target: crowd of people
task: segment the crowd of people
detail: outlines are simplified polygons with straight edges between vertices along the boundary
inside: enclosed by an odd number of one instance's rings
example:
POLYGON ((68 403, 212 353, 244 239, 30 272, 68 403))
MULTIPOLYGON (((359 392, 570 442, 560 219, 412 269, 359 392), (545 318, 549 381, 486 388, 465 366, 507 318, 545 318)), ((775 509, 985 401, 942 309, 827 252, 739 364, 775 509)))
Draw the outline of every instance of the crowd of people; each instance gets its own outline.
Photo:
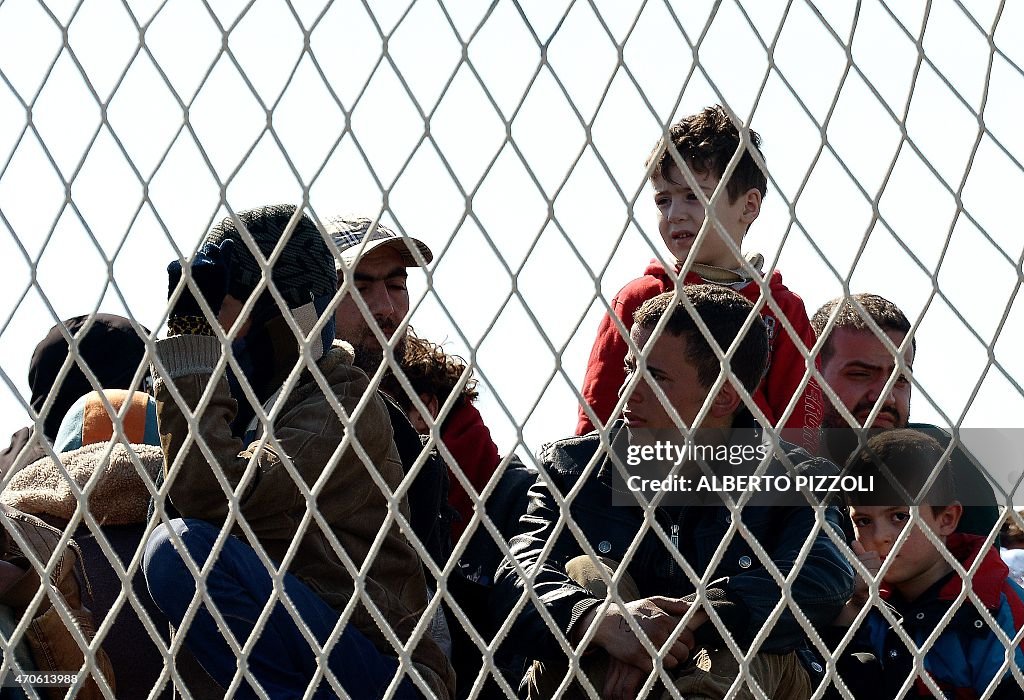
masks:
POLYGON ((243 210, 212 227, 193 259, 169 263, 166 337, 121 317, 95 313, 58 323, 37 347, 30 367, 31 415, 0 456, 3 514, 0 611, 7 693, 73 689, 80 697, 170 697, 175 688, 195 697, 592 697, 777 698, 1024 697, 1024 568, 1017 555, 1023 522, 974 458, 946 430, 909 420, 916 342, 907 316, 881 295, 865 292, 834 299, 809 316, 799 295, 742 244, 768 190, 759 134, 738 127, 722 107, 710 107, 671 126, 647 160, 668 266, 654 260, 612 299, 587 363, 576 434, 543 446, 536 455, 501 455, 478 408, 473 366, 409 326, 408 275, 433 261, 429 246, 366 218, 315 219, 294 205, 243 210), (647 465, 676 485, 712 477, 871 483, 873 488, 769 493, 739 488, 634 490, 626 459, 665 442, 764 457, 743 462, 700 457, 647 465))

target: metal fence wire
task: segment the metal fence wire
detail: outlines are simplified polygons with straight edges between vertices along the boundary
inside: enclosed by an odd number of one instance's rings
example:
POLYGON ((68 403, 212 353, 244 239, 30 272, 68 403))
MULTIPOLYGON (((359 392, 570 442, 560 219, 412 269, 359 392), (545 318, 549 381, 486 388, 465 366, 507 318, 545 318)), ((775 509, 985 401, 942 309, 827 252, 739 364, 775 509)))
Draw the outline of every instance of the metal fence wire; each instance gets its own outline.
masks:
MULTIPOLYGON (((32 486, 72 505, 64 515, 42 514, 56 528, 45 552, 6 517, 6 557, 40 580, 17 606, 0 608, 1 697, 275 697, 254 661, 261 631, 293 623, 317 664, 302 697, 353 696, 330 658, 356 620, 369 621, 398 670, 380 692, 389 698, 437 691, 414 654, 424 638, 446 641, 472 660, 456 666, 459 697, 516 697, 530 651, 504 644, 518 614, 534 606, 569 663, 555 678, 556 695, 602 697, 603 687, 585 673, 595 628, 572 640, 542 603, 532 577, 510 552, 508 528, 488 510, 510 469, 530 470, 559 512, 540 561, 565 537, 596 562, 608 553, 569 515, 582 487, 563 492, 537 446, 571 435, 594 331, 619 289, 653 257, 674 283, 683 277, 659 236, 645 159, 673 122, 710 104, 723 104, 748 144, 760 132, 769 187, 760 216, 734 254, 765 253, 760 299, 743 331, 770 311, 800 353, 798 391, 773 422, 737 380, 739 398, 764 424, 784 425, 815 382, 846 421, 864 420, 821 372, 822 339, 809 348, 769 290, 770 271, 782 270, 811 313, 824 301, 870 291, 899 302, 913 326, 904 343, 856 309, 895 364, 882 393, 910 377, 915 419, 936 423, 952 435, 947 459, 972 427, 988 442, 1012 439, 1024 410, 1021 293, 1024 247, 1013 207, 1024 182, 1018 96, 1024 84, 1021 5, 1006 2, 846 0, 566 1, 337 0, 329 2, 182 0, 177 2, 0 0, 0 219, 3 256, 0 429, 30 426, 31 436, 3 474, 4 502, 11 504, 17 476, 40 461, 53 465, 49 480, 32 486), (311 217, 342 271, 338 289, 319 319, 282 314, 300 352, 269 400, 248 380, 236 330, 224 331, 205 299, 199 305, 214 339, 213 376, 240 376, 231 397, 253 409, 255 436, 231 467, 207 427, 224 405, 215 388, 187 389, 187 374, 161 350, 172 308, 204 283, 190 266, 211 226, 230 216, 248 252, 260 248, 239 213, 283 201, 311 217), (200 459, 215 479, 202 499, 219 504, 213 555, 241 538, 270 578, 249 637, 236 637, 208 587, 213 566, 183 557, 196 586, 175 631, 153 603, 145 583, 146 542, 177 515, 170 495, 200 459), (134 438, 130 403, 98 398, 114 429, 89 474, 42 434, 57 408, 56 389, 78 371, 93 390, 104 387, 80 346, 105 312, 125 315, 146 359, 128 370, 128 386, 150 387, 182 418, 177 439, 161 425, 163 447, 176 446, 157 470, 134 438), (331 217, 351 211, 432 247, 409 271, 410 312, 395 329, 383 320, 328 229, 331 217), (316 350, 338 304, 351 303, 385 352, 358 396, 339 393, 316 350), (472 514, 441 558, 418 533, 407 503, 432 463, 432 450, 450 467, 450 481, 467 492, 472 514), (427 424, 422 451, 398 478, 390 477, 356 427, 382 421, 376 387, 388 380, 427 424), (284 577, 312 539, 353 585, 337 622, 321 633, 310 628, 284 577), (483 486, 460 468, 441 430, 473 380, 501 460, 483 486), (421 559, 425 605, 398 632, 372 573, 399 530, 421 559), (466 359, 453 391, 432 407, 399 365, 399 337, 412 330, 466 359), (345 545, 327 503, 340 493, 331 478, 348 460, 358 464, 382 509, 362 552, 345 545), (341 432, 312 477, 281 426, 297 396, 321 393, 341 432), (520 600, 494 620, 495 603, 467 604, 464 567, 481 541, 524 584, 520 600), (72 679, 47 679, 29 641, 42 614, 55 616, 79 652, 72 679), (52 325, 80 314, 85 323, 56 330, 71 349, 38 404, 24 381, 34 346, 52 325), (214 682, 184 642, 205 608, 237 663, 227 684, 214 682), (294 517, 285 538, 266 545, 266 522, 247 500, 273 467, 294 517), (132 523, 114 523, 95 504, 130 492, 149 512, 132 523), (74 551, 81 595, 94 614, 94 636, 59 576, 74 551), (104 485, 116 462, 128 471, 133 488, 104 485), (168 291, 164 269, 176 259, 184 277, 168 291), (114 679, 99 672, 108 650, 114 679), (146 677, 144 689, 121 679, 146 677)), ((873 578, 821 507, 792 561, 774 560, 744 517, 751 493, 727 502, 728 531, 711 560, 717 566, 732 543, 745 542, 782 594, 749 644, 741 645, 710 605, 710 620, 740 669, 725 698, 773 698, 750 674, 758 654, 782 616, 793 618, 817 657, 811 697, 855 697, 836 667, 870 610, 878 610, 910 654, 912 672, 899 690, 948 697, 927 657, 960 614, 992 634, 995 674, 1024 686, 1019 660, 1024 632, 1007 633, 974 588, 965 584, 923 643, 912 638, 880 592, 893 558, 873 578), (868 583, 868 601, 836 646, 793 600, 794 584, 823 533, 868 583)), ((652 532, 704 603, 711 582, 660 524, 656 497, 616 571, 596 567, 609 592, 598 613, 623 605, 625 570, 652 532)), ((253 255, 263 275, 240 313, 248 318, 266 301, 287 312, 288 302, 271 272, 301 224, 295 215, 269 255, 253 255)), ((681 697, 662 647, 629 622, 653 662, 637 697, 681 697)), ((1004 449, 1005 464, 981 461, 991 477, 1009 475, 995 493, 1000 515, 983 546, 996 546, 1021 473, 1019 454, 1004 449)), ((725 186, 693 194, 711 212, 694 245, 725 233, 725 186)), ((910 516, 960 579, 971 582, 983 561, 958 561, 916 508, 910 516)), ((600 449, 585 465, 579 486, 609 462, 621 470, 612 427, 600 425, 600 449)), ((620 395, 616 413, 641 384, 659 387, 641 349, 626 341, 640 359, 620 395)), ((689 427, 658 387, 654 395, 687 435, 711 414, 708 402, 689 427)), ((723 369, 714 390, 731 380, 737 348, 713 346, 723 369)), ((472 584, 485 591, 495 572, 475 570, 472 584)), ((783 453, 778 430, 765 431, 774 452, 783 453)), ((166 536, 180 552, 187 546, 173 528, 166 536)), ((739 167, 737 150, 720 181, 739 167)))

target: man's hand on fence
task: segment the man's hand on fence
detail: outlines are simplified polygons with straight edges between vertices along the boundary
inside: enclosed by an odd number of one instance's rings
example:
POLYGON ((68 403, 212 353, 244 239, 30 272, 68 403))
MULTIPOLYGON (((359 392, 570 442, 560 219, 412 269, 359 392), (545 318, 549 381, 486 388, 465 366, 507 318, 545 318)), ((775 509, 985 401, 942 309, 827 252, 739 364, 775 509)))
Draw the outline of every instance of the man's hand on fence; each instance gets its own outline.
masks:
MULTIPOLYGON (((219 245, 207 244, 196 254, 189 266, 192 279, 215 316, 219 313, 228 289, 231 269, 231 257, 234 241, 230 239, 223 239, 219 245)), ((179 296, 170 313, 171 318, 193 317, 206 318, 190 287, 186 285, 179 296)), ((181 279, 183 273, 181 263, 175 259, 168 266, 168 298, 170 298, 181 279)))

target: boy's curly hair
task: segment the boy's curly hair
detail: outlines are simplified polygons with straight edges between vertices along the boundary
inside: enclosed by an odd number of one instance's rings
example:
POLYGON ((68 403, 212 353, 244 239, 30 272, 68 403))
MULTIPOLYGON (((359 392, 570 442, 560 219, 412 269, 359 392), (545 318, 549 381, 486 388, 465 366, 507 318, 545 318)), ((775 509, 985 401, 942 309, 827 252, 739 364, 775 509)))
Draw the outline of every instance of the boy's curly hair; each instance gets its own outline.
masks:
MULTIPOLYGON (((443 404, 454 390, 467 365, 462 357, 446 353, 442 346, 420 337, 410 328, 407 334, 404 355, 400 360, 400 367, 416 393, 436 397, 439 404, 443 404)), ((381 381, 381 389, 395 400, 403 410, 407 411, 413 406, 412 401, 394 373, 390 372, 381 381)), ((478 397, 477 386, 478 380, 471 377, 460 392, 460 400, 472 402, 478 397)))
MULTIPOLYGON (((684 118, 670 127, 668 137, 682 159, 697 173, 709 173, 721 179, 728 164, 740 146, 741 140, 738 128, 720 104, 706 108, 696 114, 684 118)), ((728 181, 726 189, 730 202, 734 202, 739 196, 753 188, 757 189, 764 198, 767 188, 767 177, 752 155, 751 150, 756 150, 763 157, 760 150, 761 138, 755 130, 749 130, 750 148, 746 149, 728 181)), ((675 161, 664 137, 659 141, 645 163, 649 168, 653 162, 652 177, 656 173, 670 181, 669 170, 675 161)))

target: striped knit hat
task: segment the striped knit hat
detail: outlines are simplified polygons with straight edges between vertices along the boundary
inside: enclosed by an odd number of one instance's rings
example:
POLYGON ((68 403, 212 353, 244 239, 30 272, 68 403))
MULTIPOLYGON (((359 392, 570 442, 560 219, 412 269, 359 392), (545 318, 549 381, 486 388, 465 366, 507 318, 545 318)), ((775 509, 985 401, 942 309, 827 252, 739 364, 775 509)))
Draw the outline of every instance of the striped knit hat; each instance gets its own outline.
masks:
MULTIPOLYGON (((315 298, 334 294, 337 289, 337 276, 333 256, 314 222, 306 215, 302 213, 272 269, 271 276, 275 286, 291 308, 303 306, 315 298)), ((235 240, 228 293, 240 300, 246 300, 262 278, 260 266, 236 225, 235 217, 227 217, 211 229, 203 243, 218 244, 225 239, 235 240)), ((236 216, 252 236, 264 259, 269 258, 296 212, 295 205, 272 205, 238 212, 236 216)))

